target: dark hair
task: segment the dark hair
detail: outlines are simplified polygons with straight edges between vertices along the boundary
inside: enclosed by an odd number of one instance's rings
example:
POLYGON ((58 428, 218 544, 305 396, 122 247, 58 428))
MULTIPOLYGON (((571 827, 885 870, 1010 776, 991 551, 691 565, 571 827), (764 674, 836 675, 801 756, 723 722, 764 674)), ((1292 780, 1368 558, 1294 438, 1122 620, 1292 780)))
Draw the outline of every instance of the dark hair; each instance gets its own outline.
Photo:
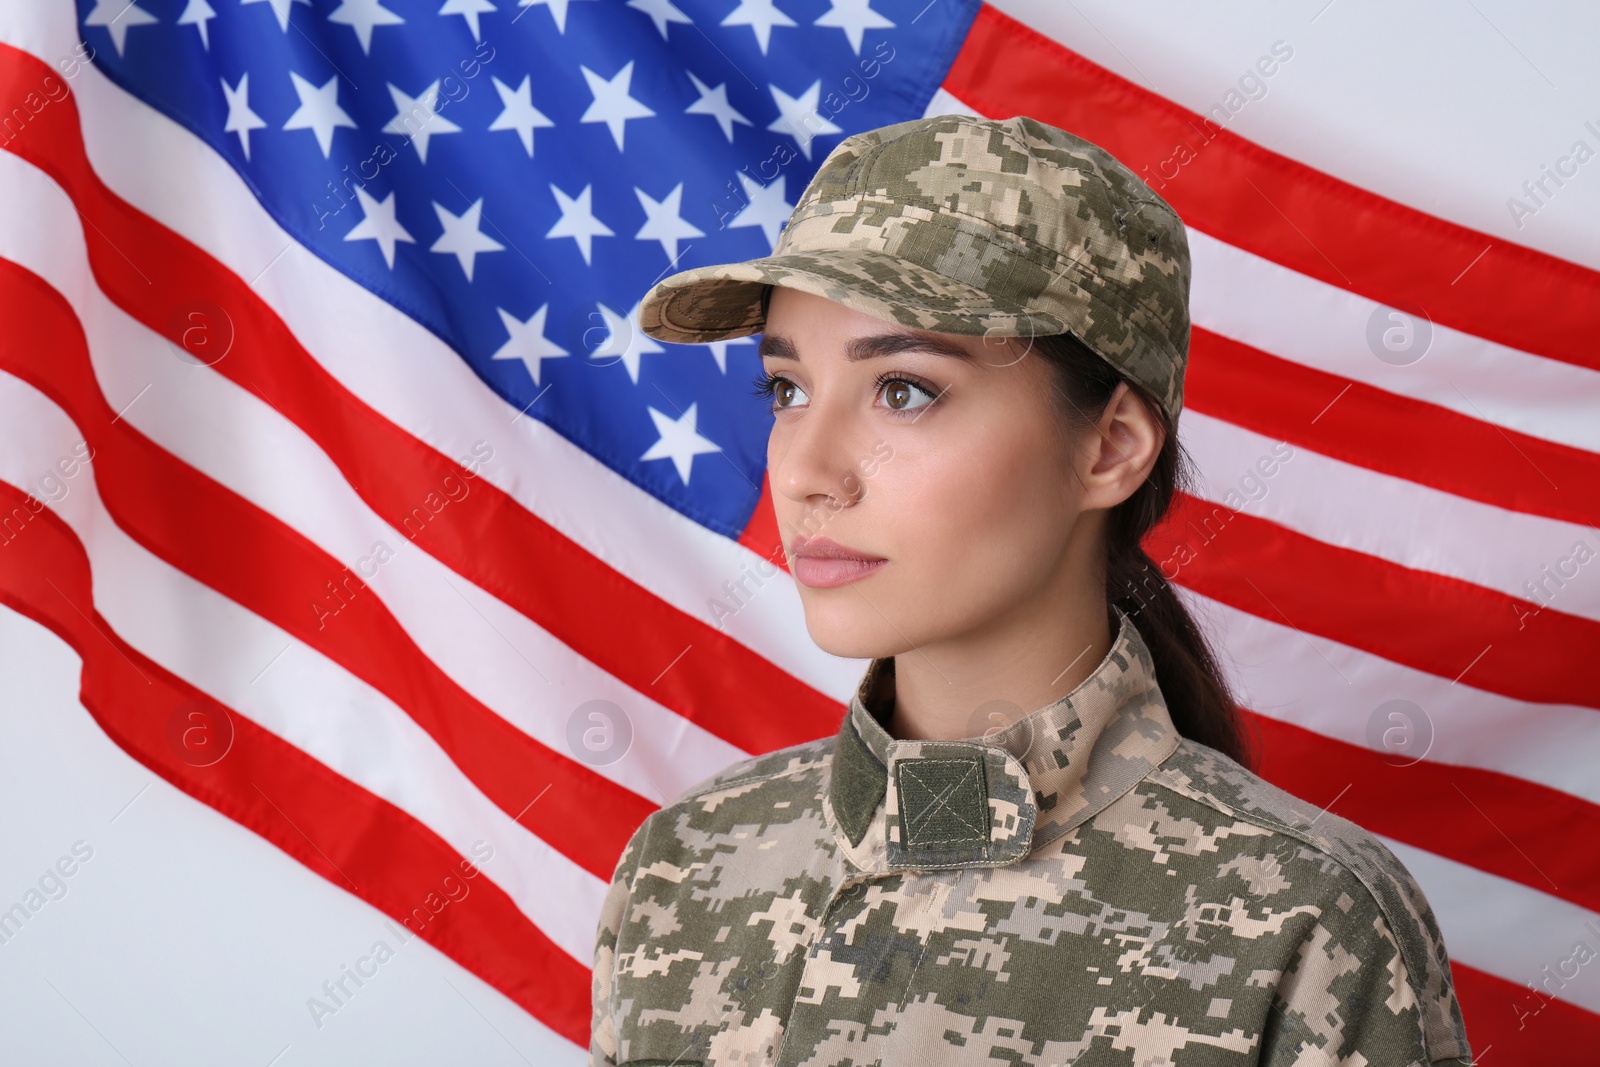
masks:
MULTIPOLYGON (((1130 388, 1166 431, 1163 445, 1146 479, 1129 498, 1109 510, 1106 527, 1106 599, 1133 617, 1152 655, 1169 714, 1179 734, 1224 753, 1247 768, 1255 770, 1255 739, 1246 733, 1244 719, 1205 636, 1142 545, 1142 539, 1167 513, 1175 490, 1187 490, 1192 483, 1193 464, 1164 409, 1147 390, 1129 380, 1130 388)), ((1071 332, 1016 340, 1042 357, 1057 387, 1058 406, 1070 426, 1090 426, 1104 412, 1119 382, 1128 380, 1071 332)))

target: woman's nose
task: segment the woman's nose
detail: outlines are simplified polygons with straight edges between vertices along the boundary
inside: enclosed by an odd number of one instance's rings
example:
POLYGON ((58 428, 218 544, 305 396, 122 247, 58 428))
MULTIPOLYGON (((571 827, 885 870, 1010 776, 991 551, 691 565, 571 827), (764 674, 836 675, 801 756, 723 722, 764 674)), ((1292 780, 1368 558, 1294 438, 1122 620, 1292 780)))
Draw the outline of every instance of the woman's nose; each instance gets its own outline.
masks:
POLYGON ((843 506, 855 505, 864 495, 866 487, 859 474, 860 462, 871 448, 859 447, 860 434, 851 429, 849 413, 837 410, 830 411, 813 400, 807 411, 787 424, 774 427, 769 447, 769 476, 774 492, 799 503, 816 504, 829 497, 843 506))

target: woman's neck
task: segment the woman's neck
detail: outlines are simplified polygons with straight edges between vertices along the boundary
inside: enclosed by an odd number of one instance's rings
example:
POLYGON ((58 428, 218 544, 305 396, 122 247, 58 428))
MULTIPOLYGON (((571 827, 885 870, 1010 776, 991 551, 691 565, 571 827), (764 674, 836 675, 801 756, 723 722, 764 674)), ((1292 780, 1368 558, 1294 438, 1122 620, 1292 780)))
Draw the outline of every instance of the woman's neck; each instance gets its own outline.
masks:
POLYGON ((1116 640, 1109 609, 1102 596, 1098 604, 1047 626, 1014 624, 989 635, 963 635, 963 640, 917 649, 895 656, 892 685, 886 686, 885 702, 893 704, 885 727, 894 739, 959 739, 991 732, 1062 698, 1076 688, 1100 665, 1116 640))

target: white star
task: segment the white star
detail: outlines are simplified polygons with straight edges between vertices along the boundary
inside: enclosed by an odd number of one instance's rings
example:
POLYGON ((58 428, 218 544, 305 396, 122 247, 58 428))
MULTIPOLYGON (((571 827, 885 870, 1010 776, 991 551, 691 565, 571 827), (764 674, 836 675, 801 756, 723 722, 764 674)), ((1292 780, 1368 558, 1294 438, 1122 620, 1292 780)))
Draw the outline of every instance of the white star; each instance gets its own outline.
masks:
POLYGON ((581 117, 581 122, 603 122, 607 124, 619 151, 623 149, 624 123, 627 119, 655 116, 654 112, 641 102, 630 97, 628 93, 634 62, 630 60, 610 81, 584 67, 580 66, 594 99, 581 117))
POLYGON ((460 216, 454 215, 435 201, 433 205, 444 231, 429 249, 433 252, 455 254, 470 283, 472 279, 476 254, 483 252, 503 250, 504 246, 479 230, 479 222, 482 211, 483 198, 481 197, 460 216))
POLYGON ((692 403, 681 419, 675 420, 653 407, 647 408, 661 438, 640 456, 640 460, 671 459, 683 483, 689 485, 692 460, 695 455, 722 452, 721 448, 697 433, 697 403, 692 403))
POLYGON ((517 132, 530 158, 533 156, 533 129, 554 126, 554 123, 532 105, 530 76, 525 75, 519 87, 515 91, 492 75, 492 80, 503 105, 503 110, 487 128, 491 131, 513 130, 517 132))
POLYGON ((329 157, 334 130, 338 127, 357 128, 357 125, 337 103, 338 75, 331 76, 321 87, 317 87, 291 70, 291 77, 301 104, 283 126, 284 130, 309 129, 313 131, 325 158, 329 157))
POLYGON ((619 315, 602 302, 598 306, 607 330, 607 340, 589 356, 593 360, 620 358, 634 385, 638 383, 641 358, 643 354, 660 353, 666 350, 639 328, 637 319, 639 307, 636 303, 627 316, 619 315))
POLYGON ((860 54, 864 30, 868 28, 893 28, 895 24, 869 7, 870 0, 831 0, 831 9, 816 20, 814 25, 841 28, 845 33, 855 53, 860 54))
POLYGON ((383 132, 409 135, 410 141, 417 150, 420 160, 425 163, 430 138, 435 135, 460 132, 461 127, 439 114, 439 90, 442 79, 436 79, 414 99, 391 83, 388 88, 397 111, 396 116, 383 128, 383 132))
POLYGON ((793 213, 793 206, 785 198, 786 175, 782 175, 765 187, 741 171, 737 176, 743 185, 747 200, 746 206, 728 223, 729 227, 760 226, 763 230, 770 245, 775 245, 780 230, 793 213))
POLYGON ((158 23, 158 18, 137 6, 130 0, 97 0, 97 6, 85 17, 84 26, 106 27, 119 56, 123 54, 128 30, 134 26, 158 23))
POLYGON ((377 242, 389 268, 393 270, 396 241, 414 243, 414 239, 396 219, 395 194, 393 190, 381 203, 370 195, 363 188, 357 185, 356 192, 364 218, 344 236, 345 241, 369 239, 377 242))
POLYGON ((543 359, 564 357, 570 355, 568 351, 552 342, 544 334, 544 326, 549 304, 544 304, 526 321, 520 320, 502 308, 496 308, 510 339, 493 354, 492 359, 521 359, 529 372, 535 385, 541 384, 541 363, 543 359))
POLYGON ((593 215, 591 207, 592 186, 588 184, 576 199, 569 197, 560 189, 552 183, 550 187, 560 206, 562 215, 546 234, 546 238, 570 237, 575 238, 587 265, 591 262, 591 246, 593 236, 611 236, 615 233, 593 215))
POLYGON ((208 21, 216 17, 216 13, 205 0, 189 0, 184 10, 177 20, 177 25, 188 25, 192 24, 197 26, 205 49, 209 52, 208 21))
POLYGON ((520 0, 519 6, 524 8, 534 6, 548 6, 551 10, 552 16, 559 32, 564 34, 566 18, 569 4, 574 0, 520 0))
POLYGON ((726 82, 713 89, 701 82, 691 71, 689 75, 701 96, 684 111, 689 114, 704 114, 714 116, 731 144, 733 137, 732 123, 737 122, 747 125, 753 125, 747 118, 733 108, 727 97, 726 82))
POLYGON ((228 111, 223 132, 234 132, 238 134, 242 150, 248 161, 250 157, 249 132, 255 129, 265 128, 268 124, 250 109, 248 101, 248 71, 240 76, 238 87, 230 88, 224 79, 220 79, 227 103, 228 111))
POLYGON ((741 0, 740 5, 721 21, 721 26, 740 25, 750 25, 755 33, 760 51, 764 56, 767 51, 771 33, 774 26, 797 26, 795 22, 775 6, 774 0, 741 0))
POLYGON ((493 13, 496 9, 490 0, 446 0, 439 12, 441 16, 454 14, 463 16, 468 24, 475 41, 480 40, 479 14, 493 13))
POLYGON ((727 349, 730 344, 754 344, 753 338, 744 337, 706 343, 719 367, 719 371, 725 376, 727 372, 726 367, 727 349))
POLYGON ((670 263, 678 259, 678 241, 683 238, 704 236, 704 232, 681 217, 681 202, 683 187, 682 182, 662 201, 656 201, 636 186, 634 191, 647 215, 647 221, 635 235, 636 239, 660 241, 670 263))
POLYGON ((841 128, 817 114, 821 83, 819 79, 799 98, 790 97, 774 85, 768 85, 781 114, 768 126, 767 130, 793 135, 807 160, 812 158, 811 147, 812 141, 816 136, 843 132, 841 128))
POLYGON ((356 33, 364 53, 370 54, 370 47, 373 30, 377 25, 394 25, 403 24, 405 20, 397 14, 381 6, 382 0, 342 0, 341 5, 327 16, 329 22, 350 25, 356 33))
POLYGON ((266 2, 270 4, 282 31, 287 32, 291 9, 294 2, 310 6, 312 0, 241 0, 241 5, 266 2))
POLYGON ((671 0, 628 0, 627 6, 643 13, 652 19, 664 40, 667 38, 669 22, 692 24, 692 20, 674 5, 671 0))

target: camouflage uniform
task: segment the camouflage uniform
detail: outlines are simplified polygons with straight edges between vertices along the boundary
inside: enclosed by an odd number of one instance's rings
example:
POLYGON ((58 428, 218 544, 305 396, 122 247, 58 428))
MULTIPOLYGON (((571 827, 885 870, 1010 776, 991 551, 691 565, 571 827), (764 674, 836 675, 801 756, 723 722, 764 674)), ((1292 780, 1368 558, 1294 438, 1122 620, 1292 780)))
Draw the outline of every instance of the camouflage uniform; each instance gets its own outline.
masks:
POLYGON ((894 660, 874 659, 836 735, 743 761, 699 784, 646 820, 626 845, 604 903, 594 958, 592 1064, 904 1067, 983 1064, 1151 1067, 1465 1064, 1471 1056, 1442 938, 1423 893, 1397 858, 1364 829, 1274 787, 1222 754, 1175 734, 1147 647, 1130 617, 1121 612, 1114 648, 1076 691, 997 732, 958 741, 895 740, 888 732, 894 660))

